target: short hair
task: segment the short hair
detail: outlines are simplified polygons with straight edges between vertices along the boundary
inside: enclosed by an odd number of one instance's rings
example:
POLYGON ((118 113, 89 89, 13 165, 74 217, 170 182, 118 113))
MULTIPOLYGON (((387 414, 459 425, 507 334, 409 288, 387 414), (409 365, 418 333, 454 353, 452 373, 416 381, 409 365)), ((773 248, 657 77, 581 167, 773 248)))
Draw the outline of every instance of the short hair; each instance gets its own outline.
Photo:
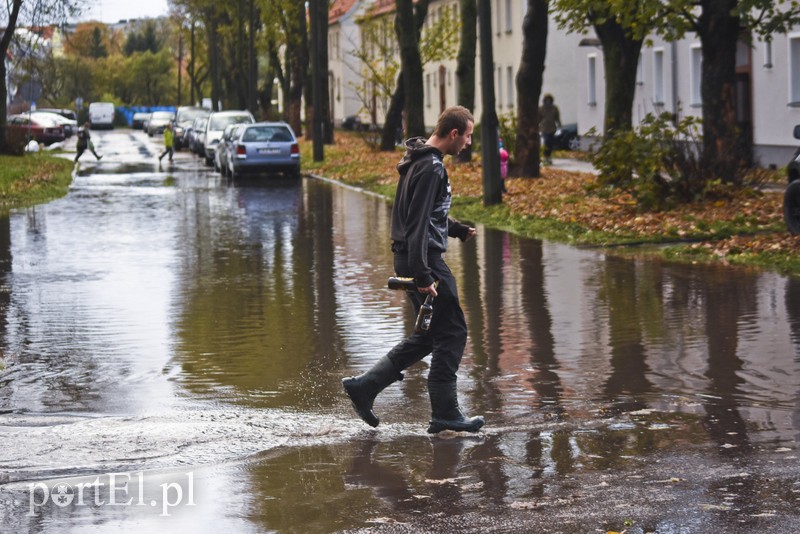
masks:
POLYGON ((437 137, 444 138, 454 129, 458 130, 459 135, 463 135, 469 122, 475 123, 472 113, 466 108, 462 106, 453 106, 444 110, 438 118, 434 133, 437 137))

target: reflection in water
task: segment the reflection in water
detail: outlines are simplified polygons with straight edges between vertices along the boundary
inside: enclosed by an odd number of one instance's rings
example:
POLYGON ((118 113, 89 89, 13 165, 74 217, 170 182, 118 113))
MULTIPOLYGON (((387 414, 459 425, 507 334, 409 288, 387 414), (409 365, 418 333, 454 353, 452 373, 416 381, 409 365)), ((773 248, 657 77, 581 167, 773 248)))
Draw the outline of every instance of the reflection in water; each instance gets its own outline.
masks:
POLYGON ((719 444, 721 453, 737 455, 749 452, 750 448, 745 419, 740 415, 739 400, 744 393, 745 380, 739 375, 744 367, 744 361, 738 356, 739 322, 741 317, 754 315, 755 309, 755 285, 747 282, 750 277, 726 275, 718 284, 705 290, 706 314, 706 329, 708 337, 708 366, 705 376, 709 379, 708 388, 708 400, 704 405, 707 414, 705 424, 712 439, 719 444))
POLYGON ((612 404, 614 411, 632 411, 646 407, 645 397, 652 387, 646 375, 650 372, 646 362, 646 351, 643 343, 642 322, 644 318, 641 308, 647 304, 647 294, 642 295, 654 278, 647 270, 640 274, 632 260, 610 257, 606 257, 608 267, 603 273, 603 290, 602 295, 608 310, 608 322, 610 349, 610 362, 612 370, 604 385, 605 396, 612 404))
MULTIPOLYGON (((800 434, 800 284, 796 279, 700 266, 662 264, 635 258, 619 258, 480 228, 478 240, 452 246, 447 259, 457 279, 470 333, 458 387, 466 409, 487 414, 487 431, 477 438, 424 436, 429 409, 422 364, 375 403, 383 423, 377 430, 362 429, 341 390, 340 378, 365 370, 414 325, 404 295, 384 289, 391 270, 388 206, 380 200, 314 180, 255 182, 230 187, 213 181, 205 171, 176 173, 174 181, 122 168, 130 174, 82 174, 68 198, 0 220, 0 334, 9 368, 0 376, 0 412, 84 412, 81 427, 100 433, 91 418, 122 414, 141 443, 120 447, 121 434, 102 434, 102 458, 117 466, 134 458, 142 468, 165 450, 198 447, 201 457, 241 458, 244 465, 218 466, 241 499, 235 513, 255 531, 327 532, 399 520, 446 531, 436 518, 459 517, 481 524, 490 509, 540 514, 537 507, 566 510, 573 531, 594 531, 607 515, 588 506, 627 486, 649 494, 641 484, 690 477, 692 490, 670 486, 686 507, 699 498, 757 514, 768 498, 757 493, 772 460, 784 468, 782 453, 795 451, 800 434), (213 415, 184 417, 192 432, 170 423, 169 441, 156 422, 169 410, 213 415), (323 441, 346 426, 354 439, 323 441), (215 436, 224 420, 228 439, 198 440, 197 436, 215 436), (721 484, 732 471, 754 476, 721 484), (268 449, 271 455, 244 460, 250 453, 268 449)), ((0 442, 0 468, 23 465, 25 446, 0 442)), ((35 433, 30 450, 59 449, 45 431, 35 433)), ((649 511, 651 532, 673 516, 668 507, 649 511)), ((784 513, 796 504, 791 491, 784 491, 774 507, 784 513)), ((17 481, 44 471, 32 458, 17 481)), ((47 473, 72 473, 77 469, 65 460, 47 473)), ((210 521, 221 530, 228 524, 222 511, 210 521)), ((0 436, 22 435, 16 426, 0 436)), ((91 449, 79 456, 92 465, 91 449)), ((772 481, 797 474, 773 473, 772 481)))

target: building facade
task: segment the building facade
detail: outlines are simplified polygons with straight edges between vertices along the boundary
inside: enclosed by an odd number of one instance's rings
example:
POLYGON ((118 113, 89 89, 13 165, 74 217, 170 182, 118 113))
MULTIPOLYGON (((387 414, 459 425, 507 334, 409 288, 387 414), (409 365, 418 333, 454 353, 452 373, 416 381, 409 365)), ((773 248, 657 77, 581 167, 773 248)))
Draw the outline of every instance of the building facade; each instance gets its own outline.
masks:
MULTIPOLYGON (((401 61, 394 28, 395 0, 335 0, 330 10, 329 42, 331 95, 334 123, 338 125, 348 116, 359 114, 361 122, 382 126, 401 61)), ((527 11, 527 0, 493 0, 492 7, 494 85, 497 115, 515 114, 517 99, 516 75, 522 55, 522 22, 527 11)), ((564 123, 577 122, 576 57, 581 36, 560 31, 552 20, 548 32, 547 57, 542 92, 554 95, 564 123)), ((457 103, 458 81, 456 74, 457 32, 456 41, 450 50, 451 54, 423 63, 424 117, 426 126, 432 129, 442 110, 457 103)), ((459 0, 431 0, 423 32, 441 31, 459 18, 459 0)), ((481 55, 478 51, 475 68, 476 75, 475 116, 479 119, 482 114, 480 68, 481 55)))
MULTIPOLYGON (((770 41, 754 40, 750 43, 740 41, 737 48, 736 83, 736 119, 742 136, 751 138, 756 163, 762 166, 784 167, 790 159, 798 143, 793 137, 793 127, 800 122, 800 27, 797 32, 772 36, 770 41)), ((633 113, 634 124, 640 123, 648 113, 668 112, 679 116, 702 116, 701 78, 702 48, 699 39, 692 35, 679 41, 669 42, 656 38, 651 45, 643 47, 640 57, 633 113)), ((605 83, 602 49, 596 46, 579 47, 577 71, 578 93, 578 123, 582 133, 594 128, 602 132, 605 95, 605 83)))

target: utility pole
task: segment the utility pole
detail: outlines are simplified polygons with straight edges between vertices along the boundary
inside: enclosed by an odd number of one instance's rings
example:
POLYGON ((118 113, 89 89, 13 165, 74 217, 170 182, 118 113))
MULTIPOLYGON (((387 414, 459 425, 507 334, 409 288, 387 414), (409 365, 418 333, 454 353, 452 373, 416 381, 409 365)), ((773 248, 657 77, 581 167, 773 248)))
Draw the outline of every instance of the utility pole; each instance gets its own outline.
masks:
POLYGON ((183 26, 182 21, 179 30, 178 57, 178 84, 177 105, 181 107, 182 101, 182 81, 183 59, 183 26))
POLYGON ((189 67, 190 75, 190 104, 194 106, 196 102, 195 95, 195 48, 195 32, 196 24, 193 18, 191 25, 190 48, 190 69, 189 67))
POLYGON ((249 51, 248 60, 249 60, 248 69, 248 107, 251 112, 255 114, 258 107, 257 98, 257 78, 258 74, 257 61, 255 46, 255 34, 258 27, 258 23, 255 15, 254 0, 249 0, 249 43, 248 47, 249 51))
POLYGON ((492 41, 491 5, 490 0, 478 0, 478 12, 480 39, 482 112, 481 123, 482 165, 483 191, 483 202, 485 206, 502 203, 498 134, 498 121, 495 109, 494 76, 494 69, 492 41))
POLYGON ((324 161, 323 117, 322 91, 324 74, 321 69, 325 67, 320 60, 320 52, 322 48, 320 40, 321 32, 320 12, 322 0, 309 0, 309 16, 311 23, 311 57, 312 79, 312 99, 313 115, 312 119, 313 153, 313 161, 324 161))

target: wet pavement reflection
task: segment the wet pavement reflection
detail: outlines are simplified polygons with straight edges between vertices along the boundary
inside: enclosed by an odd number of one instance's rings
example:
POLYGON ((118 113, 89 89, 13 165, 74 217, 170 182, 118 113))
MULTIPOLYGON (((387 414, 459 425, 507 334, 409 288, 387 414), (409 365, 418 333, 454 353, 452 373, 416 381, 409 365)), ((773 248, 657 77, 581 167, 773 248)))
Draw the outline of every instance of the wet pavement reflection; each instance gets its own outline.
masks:
POLYGON ((429 413, 425 361, 375 401, 383 424, 374 431, 356 418, 341 391, 340 378, 366 369, 414 326, 404 295, 384 289, 392 265, 389 243, 389 207, 378 198, 316 179, 256 178, 230 184, 183 151, 172 166, 157 167, 158 144, 139 132, 113 131, 97 135, 103 162, 81 164, 68 197, 0 218, 0 337, 5 370, 0 373, 0 526, 0 532, 118 532, 137 524, 138 531, 327 532, 366 529, 389 532, 589 532, 609 530, 635 532, 795 532, 800 531, 798 445, 800 433, 800 280, 726 267, 671 264, 526 239, 480 226, 478 240, 452 244, 447 260, 458 281, 470 334, 459 376, 460 397, 467 412, 486 415, 487 427, 476 436, 425 434, 429 413))

